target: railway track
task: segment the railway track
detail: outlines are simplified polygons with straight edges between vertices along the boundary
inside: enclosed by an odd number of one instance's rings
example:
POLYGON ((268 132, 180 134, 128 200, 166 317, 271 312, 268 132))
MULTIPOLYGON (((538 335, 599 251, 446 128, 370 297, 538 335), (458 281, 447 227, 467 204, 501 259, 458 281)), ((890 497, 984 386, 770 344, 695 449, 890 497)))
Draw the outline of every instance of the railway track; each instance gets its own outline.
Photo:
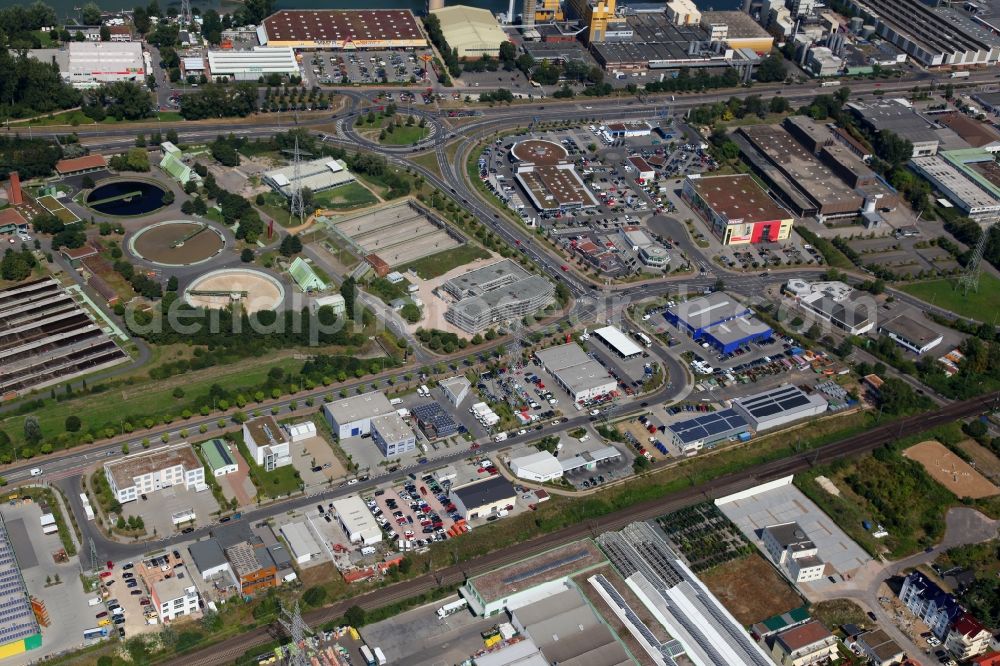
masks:
MULTIPOLYGON (((314 627, 338 618, 353 604, 370 610, 406 599, 442 586, 458 586, 467 579, 574 540, 621 528, 634 521, 645 520, 703 501, 712 500, 767 481, 803 471, 814 465, 869 452, 882 445, 959 419, 975 415, 1000 401, 1000 391, 995 393, 951 404, 935 411, 905 418, 806 452, 771 461, 682 490, 665 497, 640 503, 599 518, 565 528, 490 554, 403 582, 305 613, 304 620, 314 627)), ((193 654, 173 658, 167 663, 188 666, 213 666, 232 662, 252 648, 275 639, 271 626, 258 628, 193 654)))

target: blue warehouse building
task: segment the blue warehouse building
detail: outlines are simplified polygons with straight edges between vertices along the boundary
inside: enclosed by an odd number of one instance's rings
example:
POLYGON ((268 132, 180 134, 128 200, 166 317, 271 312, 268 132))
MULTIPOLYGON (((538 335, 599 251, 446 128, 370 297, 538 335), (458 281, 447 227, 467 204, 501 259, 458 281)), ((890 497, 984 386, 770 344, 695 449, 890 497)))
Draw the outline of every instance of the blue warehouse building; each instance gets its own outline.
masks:
POLYGON ((665 312, 666 320, 679 329, 685 331, 694 341, 706 341, 722 353, 730 353, 747 343, 757 340, 765 339, 772 336, 772 329, 755 317, 751 310, 724 292, 717 292, 704 296, 683 302, 665 312))

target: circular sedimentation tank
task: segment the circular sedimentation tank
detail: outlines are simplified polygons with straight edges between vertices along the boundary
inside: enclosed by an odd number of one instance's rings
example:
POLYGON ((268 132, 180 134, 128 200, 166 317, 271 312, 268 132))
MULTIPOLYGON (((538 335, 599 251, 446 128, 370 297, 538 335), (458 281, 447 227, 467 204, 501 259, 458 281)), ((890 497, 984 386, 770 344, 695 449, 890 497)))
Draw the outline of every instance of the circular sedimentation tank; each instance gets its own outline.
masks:
POLYGON ((145 180, 116 180, 100 184, 88 194, 85 201, 87 206, 102 214, 116 216, 136 216, 150 213, 163 207, 163 200, 166 193, 165 188, 153 182, 145 180))
POLYGON ((238 268, 211 271, 195 278, 185 291, 185 301, 195 307, 214 309, 226 308, 238 301, 244 310, 251 313, 263 310, 277 310, 284 298, 284 288, 278 279, 262 271, 238 268))
POLYGON ((139 258, 161 266, 191 266, 207 261, 221 253, 226 245, 225 239, 221 232, 213 227, 209 223, 183 220, 172 220, 153 224, 137 232, 129 241, 128 245, 130 252, 139 258))

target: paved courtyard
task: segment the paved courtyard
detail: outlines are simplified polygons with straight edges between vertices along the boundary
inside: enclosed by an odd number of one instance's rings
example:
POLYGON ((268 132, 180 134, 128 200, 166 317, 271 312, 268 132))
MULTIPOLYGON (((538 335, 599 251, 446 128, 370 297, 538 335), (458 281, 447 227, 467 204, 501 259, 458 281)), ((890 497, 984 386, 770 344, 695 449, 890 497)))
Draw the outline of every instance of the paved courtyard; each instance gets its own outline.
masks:
POLYGON ((236 498, 241 508, 249 507, 254 505, 257 490, 250 477, 248 464, 236 447, 232 446, 229 452, 238 466, 238 471, 216 478, 225 497, 230 500, 236 498))
POLYGON ((140 499, 123 505, 122 514, 126 516, 133 515, 141 515, 144 521, 147 534, 163 536, 174 534, 179 528, 172 523, 172 515, 187 510, 193 510, 196 516, 194 523, 181 526, 201 527, 212 523, 214 519, 213 514, 219 511, 219 507, 211 491, 207 490, 199 493, 186 489, 182 486, 172 486, 147 495, 148 499, 144 501, 140 499))
POLYGON ((295 444, 293 450, 292 462, 307 487, 329 483, 332 479, 340 479, 346 475, 346 471, 334 453, 330 445, 322 435, 315 435, 295 444))
POLYGON ((769 557, 760 537, 761 532, 765 526, 796 521, 818 548, 818 556, 829 565, 826 572, 830 575, 830 567, 843 576, 849 576, 872 559, 857 543, 852 540, 818 507, 800 491, 792 485, 789 478, 788 484, 727 502, 717 501, 720 510, 736 524, 752 542, 760 548, 765 557, 769 557))
POLYGON ((457 597, 450 597, 361 629, 361 635, 369 645, 381 647, 389 663, 403 663, 413 666, 447 666, 465 661, 471 655, 485 646, 479 633, 495 625, 499 618, 477 618, 467 611, 460 612, 443 619, 437 618, 436 609, 448 602, 454 601, 457 597))
POLYGON ((78 557, 73 557, 62 563, 55 562, 52 554, 63 548, 57 533, 46 535, 42 533, 40 521, 42 513, 38 504, 20 503, 15 505, 4 504, 2 508, 3 518, 29 593, 44 603, 50 619, 49 627, 42 627, 42 649, 6 658, 3 663, 20 666, 39 660, 44 655, 54 655, 81 647, 83 630, 98 626, 93 612, 103 610, 103 607, 89 607, 86 601, 96 593, 85 593, 79 575, 80 567, 78 557), (61 583, 54 584, 57 575, 61 583))

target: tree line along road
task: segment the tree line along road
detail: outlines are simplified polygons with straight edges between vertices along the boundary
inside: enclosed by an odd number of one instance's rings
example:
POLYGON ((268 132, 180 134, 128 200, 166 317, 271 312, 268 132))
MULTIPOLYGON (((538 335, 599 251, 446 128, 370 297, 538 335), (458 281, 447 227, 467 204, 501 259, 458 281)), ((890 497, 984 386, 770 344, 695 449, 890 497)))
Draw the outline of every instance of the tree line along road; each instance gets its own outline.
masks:
MULTIPOLYGON (((692 504, 717 498, 778 478, 803 471, 814 465, 869 452, 882 445, 959 419, 976 415, 1000 400, 1000 391, 991 394, 952 404, 932 412, 919 414, 879 426, 860 434, 812 450, 762 464, 658 498, 642 502, 589 521, 577 524, 501 550, 384 588, 366 593, 304 614, 306 623, 314 627, 341 617, 350 606, 357 605, 369 610, 390 604, 442 587, 458 586, 469 578, 569 542, 622 527, 634 521, 650 519, 692 504)), ((265 626, 223 641, 203 650, 169 659, 167 663, 188 666, 211 666, 231 662, 247 651, 274 639, 273 627, 265 626)))

